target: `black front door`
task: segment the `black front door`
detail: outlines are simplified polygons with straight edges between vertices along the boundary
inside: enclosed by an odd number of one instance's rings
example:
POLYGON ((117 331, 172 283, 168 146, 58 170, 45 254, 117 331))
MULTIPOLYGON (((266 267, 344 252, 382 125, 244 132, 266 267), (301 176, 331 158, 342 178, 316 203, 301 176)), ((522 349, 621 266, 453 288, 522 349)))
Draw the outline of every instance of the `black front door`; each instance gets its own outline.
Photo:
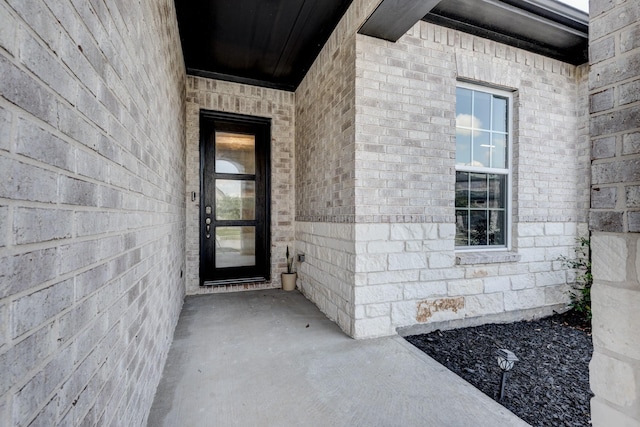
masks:
POLYGON ((270 119, 207 111, 201 111, 200 118, 201 197, 200 276, 201 286, 252 281, 269 280, 270 253, 269 248, 269 177, 270 119))

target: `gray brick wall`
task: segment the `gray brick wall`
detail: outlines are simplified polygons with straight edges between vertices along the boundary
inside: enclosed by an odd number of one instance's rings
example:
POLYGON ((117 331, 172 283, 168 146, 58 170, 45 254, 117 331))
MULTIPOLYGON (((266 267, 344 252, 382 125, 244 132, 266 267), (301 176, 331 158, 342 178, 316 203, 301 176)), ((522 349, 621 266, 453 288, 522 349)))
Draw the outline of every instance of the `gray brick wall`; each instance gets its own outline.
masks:
POLYGON ((372 0, 355 0, 336 28, 302 82, 296 90, 296 217, 297 221, 352 222, 356 210, 355 187, 355 95, 356 63, 355 36, 358 28, 375 8, 379 2, 372 0))
POLYGON ((296 215, 300 220, 313 216, 353 215, 355 211, 354 184, 355 151, 354 147, 355 123, 355 33, 338 43, 336 36, 325 47, 326 56, 331 53, 331 61, 321 56, 297 90, 296 115, 297 120, 296 140, 300 142, 296 146, 296 174, 299 183, 296 195, 296 215))
POLYGON ((614 232, 640 232, 640 224, 635 219, 639 208, 635 189, 640 181, 640 129, 637 125, 640 121, 640 82, 638 71, 640 62, 638 36, 640 27, 637 23, 638 7, 634 2, 626 1, 617 6, 603 1, 606 6, 598 13, 592 13, 590 51, 592 67, 590 77, 590 100, 592 151, 592 196, 590 226, 593 231, 614 232))
POLYGON ((451 222, 453 212, 455 137, 455 86, 458 79, 515 91, 513 150, 514 212, 517 222, 558 221, 586 222, 589 188, 586 180, 588 165, 587 109, 582 97, 586 96, 587 68, 573 66, 522 50, 421 21, 395 44, 363 36, 357 37, 356 120, 356 187, 357 221, 386 221, 381 216, 415 216, 410 221, 451 222))
POLYGON ((640 399, 638 392, 640 385, 640 344, 636 338, 640 322, 638 308, 640 304, 640 205, 639 201, 640 175, 640 29, 640 3, 631 0, 619 1, 592 0, 590 16, 590 56, 591 68, 589 76, 590 124, 592 151, 590 228, 592 232, 592 257, 594 282, 592 294, 594 355, 590 365, 591 387, 595 395, 591 402, 593 426, 626 425, 640 425, 640 399))
POLYGON ((185 245, 185 75, 173 2, 168 0, 135 2, 59 0, 1 0, 0 9, 0 287, 0 425, 144 425, 164 363, 184 295, 185 245))

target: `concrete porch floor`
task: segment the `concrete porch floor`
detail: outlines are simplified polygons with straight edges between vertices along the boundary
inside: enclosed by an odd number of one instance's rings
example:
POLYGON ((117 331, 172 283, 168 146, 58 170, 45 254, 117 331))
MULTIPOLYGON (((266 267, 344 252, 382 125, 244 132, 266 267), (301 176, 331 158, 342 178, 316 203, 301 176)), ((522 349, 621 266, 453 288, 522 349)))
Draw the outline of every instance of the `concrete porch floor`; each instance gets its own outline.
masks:
POLYGON ((228 294, 217 294, 187 297, 176 329, 174 339, 149 417, 148 426, 478 426, 523 426, 527 424, 398 336, 367 340, 352 340, 300 293, 269 290, 228 294))

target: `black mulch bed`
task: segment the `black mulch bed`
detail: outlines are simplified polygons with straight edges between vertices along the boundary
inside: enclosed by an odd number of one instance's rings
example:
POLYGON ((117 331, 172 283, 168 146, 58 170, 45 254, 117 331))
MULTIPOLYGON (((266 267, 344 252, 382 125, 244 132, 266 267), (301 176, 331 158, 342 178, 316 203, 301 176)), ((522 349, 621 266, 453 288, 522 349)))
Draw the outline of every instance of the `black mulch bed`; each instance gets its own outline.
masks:
POLYGON ((498 349, 510 349, 520 359, 508 374, 504 399, 499 403, 533 426, 590 426, 590 401, 592 394, 590 390, 588 366, 593 350, 590 325, 573 312, 569 312, 538 320, 503 324, 494 324, 448 331, 436 331, 429 334, 404 337, 411 343, 489 396, 497 401, 501 374, 494 352, 498 349))

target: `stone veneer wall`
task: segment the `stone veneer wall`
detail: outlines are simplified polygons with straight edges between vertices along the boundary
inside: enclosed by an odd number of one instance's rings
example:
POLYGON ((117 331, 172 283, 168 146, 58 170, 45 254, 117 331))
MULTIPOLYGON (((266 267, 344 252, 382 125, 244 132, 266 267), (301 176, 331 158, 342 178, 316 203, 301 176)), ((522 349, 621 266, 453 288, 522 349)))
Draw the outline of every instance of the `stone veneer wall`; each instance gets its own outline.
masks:
POLYGON ((544 315, 563 307, 567 301, 567 284, 573 277, 556 257, 571 254, 577 236, 586 235, 586 216, 588 201, 588 149, 586 104, 578 96, 585 93, 586 67, 577 67, 525 51, 420 21, 395 44, 361 35, 356 37, 355 164, 356 235, 355 295, 355 337, 367 337, 391 334, 399 327, 425 323, 453 321, 452 325, 472 324, 544 315), (514 91, 512 251, 496 253, 456 253, 454 249, 454 216, 455 96, 456 78, 514 91))
POLYGON ((287 245, 294 248, 294 198, 295 184, 294 177, 295 169, 294 136, 295 118, 294 113, 295 93, 215 80, 192 76, 187 76, 187 138, 187 195, 195 192, 198 196, 195 201, 188 200, 186 209, 187 225, 186 239, 187 273, 187 293, 192 294, 275 288, 280 287, 280 273, 286 270, 285 254, 287 245), (200 159, 199 146, 200 129, 199 124, 199 113, 201 109, 271 118, 271 280, 267 282, 233 285, 199 287, 199 195, 200 191, 199 170, 200 159))
POLYGON ((640 3, 630 0, 617 2, 600 0, 592 1, 590 12, 590 55, 591 69, 589 80, 591 141, 592 145, 592 193, 590 221, 594 283, 592 293, 594 354, 590 365, 591 387, 595 395, 591 403, 593 426, 640 426, 640 341, 637 334, 640 329, 640 26, 640 3))
POLYGON ((0 264, 0 425, 145 425, 184 296, 185 181, 184 106, 185 73, 173 1, 145 0, 135 2, 59 0, 4 0, 0 2, 0 264))
POLYGON ((337 26, 296 91, 296 218, 296 249, 298 253, 306 253, 306 262, 297 265, 300 290, 348 334, 353 335, 354 310, 353 303, 355 264, 354 216, 355 212, 355 91, 356 31, 378 4, 380 0, 355 0, 337 26))

